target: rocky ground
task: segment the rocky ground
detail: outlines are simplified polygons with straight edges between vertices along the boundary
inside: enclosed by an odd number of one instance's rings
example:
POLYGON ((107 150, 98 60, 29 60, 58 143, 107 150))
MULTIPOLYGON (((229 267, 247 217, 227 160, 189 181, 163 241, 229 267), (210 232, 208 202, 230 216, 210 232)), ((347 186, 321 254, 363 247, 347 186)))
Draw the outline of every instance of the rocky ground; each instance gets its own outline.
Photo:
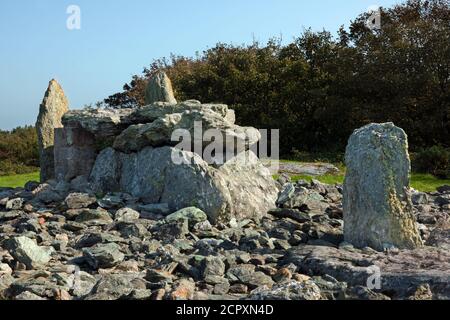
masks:
POLYGON ((174 213, 169 212, 166 204, 143 204, 127 194, 109 194, 103 197, 69 192, 68 185, 28 183, 24 189, 0 189, 0 299, 32 300, 39 299, 73 300, 144 299, 280 299, 303 300, 338 299, 450 299, 450 187, 444 187, 432 194, 412 193, 416 217, 426 246, 415 250, 393 250, 377 252, 369 248, 357 249, 343 241, 342 191, 340 186, 325 185, 316 181, 292 183, 284 175, 279 178, 280 193, 276 208, 260 221, 244 220, 211 226, 205 213, 195 208, 186 208, 174 213), (377 266, 381 273, 381 289, 367 289, 367 281, 373 274, 373 266, 377 266))

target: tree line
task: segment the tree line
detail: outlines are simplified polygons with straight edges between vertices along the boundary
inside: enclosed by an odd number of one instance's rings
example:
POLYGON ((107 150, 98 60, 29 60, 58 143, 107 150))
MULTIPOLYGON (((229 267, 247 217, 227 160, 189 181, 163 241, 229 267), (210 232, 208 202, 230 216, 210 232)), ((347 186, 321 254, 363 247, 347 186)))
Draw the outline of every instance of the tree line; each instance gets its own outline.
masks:
POLYGON ((0 131, 0 175, 5 175, 27 173, 36 171, 39 164, 39 156, 38 151, 37 136, 35 128, 31 126, 24 127, 19 127, 11 131, 0 131))
MULTIPOLYGON (((373 30, 366 25, 369 14, 362 14, 353 20, 348 29, 341 27, 336 36, 325 30, 318 32, 305 30, 288 44, 275 37, 266 44, 234 45, 220 43, 195 57, 173 56, 156 60, 139 75, 134 75, 121 91, 107 98, 96 106, 104 105, 111 108, 139 107, 144 105, 145 89, 149 77, 158 70, 164 70, 170 76, 178 100, 196 99, 205 102, 225 103, 235 110, 238 124, 265 129, 280 129, 280 150, 282 157, 301 157, 303 153, 338 154, 341 160, 348 138, 353 130, 371 122, 391 121, 405 130, 409 136, 410 150, 419 156, 413 158, 418 170, 427 171, 442 176, 450 175, 450 0, 409 0, 399 5, 381 9, 381 29, 373 30)), ((29 172, 38 166, 37 138, 34 127, 24 127, 8 132, 0 131, 0 175, 29 172)))
POLYGON ((256 43, 238 46, 221 43, 195 57, 174 56, 156 60, 139 75, 135 75, 122 91, 105 99, 106 106, 115 108, 140 106, 144 105, 144 90, 149 77, 157 70, 164 69, 171 79, 178 100, 195 99, 205 102, 221 102, 229 105, 236 110, 238 124, 270 129, 280 129, 281 153, 286 156, 296 151, 321 152, 342 152, 352 131, 370 122, 381 122, 392 121, 408 133, 411 150, 418 150, 436 145, 449 148, 450 144, 450 7, 449 0, 411 0, 389 8, 381 8, 381 28, 375 31, 367 26, 369 13, 362 14, 353 21, 348 29, 341 27, 336 37, 327 31, 315 32, 305 29, 300 36, 287 44, 276 38, 263 45, 256 43))

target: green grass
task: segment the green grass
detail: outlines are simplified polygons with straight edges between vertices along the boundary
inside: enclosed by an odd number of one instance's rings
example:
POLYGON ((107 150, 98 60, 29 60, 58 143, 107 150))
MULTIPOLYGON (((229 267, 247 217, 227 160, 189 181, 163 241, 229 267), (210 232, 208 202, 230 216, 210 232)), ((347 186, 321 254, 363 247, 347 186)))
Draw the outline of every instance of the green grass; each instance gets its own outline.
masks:
MULTIPOLYGON (((429 174, 421 174, 413 173, 411 176, 411 187, 417 190, 424 192, 431 192, 436 191, 437 188, 444 185, 450 185, 450 179, 440 179, 433 176, 429 174)), ((295 182, 300 180, 304 180, 309 182, 314 179, 326 184, 342 184, 345 176, 341 174, 337 175, 326 175, 315 177, 304 175, 300 175, 292 176, 291 180, 295 182)), ((277 179, 278 175, 273 178, 277 179)))
POLYGON ((27 181, 39 181, 39 172, 34 172, 34 173, 5 176, 0 176, 0 187, 11 187, 9 188, 23 187, 27 181))
MULTIPOLYGON (((411 187, 417 190, 424 192, 431 192, 436 191, 437 188, 444 185, 450 185, 450 179, 440 179, 430 174, 425 174, 413 173, 411 176, 411 187)), ((304 180, 309 182, 314 179, 326 184, 342 184, 344 180, 345 176, 345 168, 341 165, 337 167, 339 167, 341 173, 335 175, 331 174, 324 175, 315 177, 306 175, 297 175, 291 176, 291 180, 295 182, 299 180, 304 180)), ((275 175, 274 178, 277 179, 279 175, 275 175)), ((296 162, 294 161, 288 161, 291 162, 296 162)))
POLYGON ((437 188, 444 185, 450 185, 450 179, 440 179, 435 177, 435 176, 428 174, 421 174, 413 173, 411 179, 411 187, 412 187, 417 190, 425 192, 431 192, 436 191, 437 188))
MULTIPOLYGON (((450 179, 440 179, 428 174, 421 174, 413 173, 411 177, 411 187, 422 192, 431 192, 436 191, 437 188, 443 185, 450 185, 450 179)), ((0 187, 23 187, 27 181, 39 181, 39 172, 33 172, 35 173, 7 176, 0 176, 0 187)), ((304 175, 298 175, 290 177, 293 181, 304 180, 310 182, 313 178, 327 184, 342 184, 344 180, 344 174, 332 175, 331 174, 315 177, 304 175)), ((278 179, 277 174, 273 178, 278 179)))

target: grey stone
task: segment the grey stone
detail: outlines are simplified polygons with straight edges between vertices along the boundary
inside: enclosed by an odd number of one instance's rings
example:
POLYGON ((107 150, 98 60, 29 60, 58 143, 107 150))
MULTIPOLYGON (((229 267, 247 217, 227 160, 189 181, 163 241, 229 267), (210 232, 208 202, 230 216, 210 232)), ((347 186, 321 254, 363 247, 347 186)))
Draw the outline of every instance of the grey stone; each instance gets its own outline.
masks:
POLYGON ((6 202, 6 204, 5 208, 8 210, 18 210, 22 209, 22 207, 24 203, 24 199, 20 198, 14 198, 16 199, 11 199, 6 202))
POLYGON ((140 213, 130 208, 122 208, 115 212, 114 221, 117 222, 132 222, 138 220, 140 217, 140 213))
POLYGON ((201 210, 197 208, 193 207, 188 207, 190 208, 184 208, 166 217, 165 219, 167 222, 178 221, 186 219, 188 223, 191 228, 196 224, 207 220, 207 215, 201 210))
POLYGON ((448 252, 444 249, 429 247, 418 248, 413 250, 398 250, 398 252, 389 254, 378 252, 372 249, 361 250, 349 247, 339 249, 325 246, 311 246, 307 245, 290 249, 286 255, 280 263, 285 264, 294 263, 301 273, 319 275, 327 274, 342 282, 346 282, 350 286, 367 286, 368 281, 374 274, 374 267, 378 267, 381 272, 381 287, 384 292, 391 292, 394 297, 405 297, 411 288, 428 282, 434 293, 447 300, 450 296, 450 275, 448 271, 450 267, 450 257, 448 252))
POLYGON ((268 213, 276 217, 281 218, 288 218, 292 219, 301 223, 305 223, 306 222, 311 221, 311 217, 307 214, 299 210, 295 209, 286 209, 280 208, 278 209, 274 209, 269 211, 268 213))
POLYGON ((224 263, 220 257, 207 257, 207 258, 203 260, 204 265, 203 268, 203 277, 208 283, 208 278, 211 277, 221 277, 223 276, 225 272, 225 268, 226 268, 224 263))
POLYGON ((243 152, 234 159, 217 168, 210 166, 196 154, 168 147, 154 149, 150 147, 143 149, 140 153, 126 154, 116 152, 112 149, 105 149, 98 157, 90 178, 94 189, 98 192, 108 192, 112 189, 119 189, 132 195, 148 203, 167 203, 173 212, 193 205, 204 211, 212 222, 221 220, 225 221, 233 217, 241 219, 246 218, 252 218, 259 219, 275 206, 276 186, 268 170, 262 166, 257 157, 251 152, 243 152), (187 163, 177 164, 173 162, 172 155, 180 155, 187 163))
POLYGON ((102 225, 109 224, 113 222, 113 220, 108 212, 109 211, 107 211, 103 209, 100 208, 96 209, 88 209, 84 210, 76 217, 75 221, 79 223, 82 223, 92 225, 102 225))
POLYGON ((271 277, 266 275, 259 271, 255 271, 255 266, 251 265, 240 265, 235 267, 230 268, 227 272, 227 278, 233 283, 239 282, 248 286, 253 289, 263 286, 267 286, 269 288, 273 287, 274 282, 271 277))
POLYGON ((149 215, 159 215, 166 216, 171 213, 171 211, 168 204, 166 203, 158 203, 160 204, 155 204, 139 205, 139 210, 141 210, 141 218, 145 218, 149 215))
POLYGON ((88 194, 82 193, 71 193, 66 197, 65 202, 66 206, 70 209, 78 209, 87 208, 91 205, 95 203, 96 203, 97 199, 95 197, 88 194))
POLYGON ((106 244, 98 244, 90 248, 83 249, 83 255, 86 261, 93 269, 106 268, 110 268, 115 266, 124 260, 124 254, 120 251, 120 247, 115 243, 108 243, 106 244))
POLYGON ((38 139, 41 173, 41 182, 44 182, 55 177, 54 152, 54 133, 56 128, 61 128, 62 124, 61 120, 63 115, 68 111, 68 101, 61 87, 56 80, 52 79, 50 82, 42 103, 41 102, 39 113, 36 124, 38 139))
POLYGON ((303 282, 292 281, 285 283, 278 284, 271 288, 266 287, 262 287, 258 288, 251 292, 250 297, 251 300, 318 300, 322 300, 321 292, 319 288, 313 281, 308 280, 303 282))
POLYGON ((383 250, 390 247, 407 248, 411 249, 423 245, 412 211, 412 206, 409 191, 409 182, 410 164, 407 137, 404 131, 390 123, 383 124, 371 124, 355 131, 349 140, 346 152, 346 162, 347 168, 344 186, 344 197, 343 201, 344 213, 344 230, 345 240, 359 247, 369 246, 378 250, 383 250))
POLYGON ((166 102, 170 104, 176 104, 177 102, 174 95, 171 82, 165 72, 158 71, 151 77, 147 86, 145 93, 145 102, 147 106, 155 102, 166 102))
POLYGON ((50 260, 52 251, 48 248, 41 247, 37 245, 35 241, 29 238, 22 236, 14 238, 7 241, 6 246, 12 256, 18 261, 26 265, 27 269, 36 269, 44 267, 50 260))
POLYGON ((215 135, 220 135, 223 142, 236 140, 236 143, 232 149, 226 145, 220 147, 235 154, 246 150, 259 141, 261 137, 260 133, 256 129, 248 127, 241 127, 228 122, 222 115, 214 111, 210 108, 205 108, 200 110, 188 110, 178 113, 168 114, 150 123, 133 125, 124 130, 116 139, 113 146, 116 150, 127 153, 133 152, 137 152, 148 146, 158 147, 166 145, 175 146, 179 144, 179 141, 175 141, 171 138, 176 130, 182 129, 187 130, 192 138, 192 145, 195 149, 194 143, 198 142, 202 151, 212 142, 202 136, 198 137, 196 124, 201 124, 201 129, 205 132, 212 129, 215 130, 215 135))

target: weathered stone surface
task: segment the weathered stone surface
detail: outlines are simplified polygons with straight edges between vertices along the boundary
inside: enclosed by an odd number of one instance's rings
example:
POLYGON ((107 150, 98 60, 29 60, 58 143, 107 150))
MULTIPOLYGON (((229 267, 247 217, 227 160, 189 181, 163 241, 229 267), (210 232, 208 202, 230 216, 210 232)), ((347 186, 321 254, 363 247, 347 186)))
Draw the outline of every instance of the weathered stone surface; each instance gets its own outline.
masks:
POLYGON ((83 223, 91 225, 102 225, 110 223, 114 222, 113 221, 113 220, 107 211, 101 208, 97 208, 99 209, 88 209, 84 210, 77 216, 75 221, 79 223, 83 223))
POLYGON ((97 199, 93 196, 88 194, 82 193, 71 193, 66 197, 65 202, 66 205, 68 209, 78 209, 87 208, 91 205, 95 203, 97 199))
POLYGON ((234 159, 217 168, 210 166, 196 154, 167 147, 153 149, 149 147, 138 153, 130 154, 125 154, 117 152, 112 149, 107 149, 101 152, 97 159, 91 175, 91 181, 95 191, 105 192, 121 190, 141 199, 147 203, 167 203, 172 212, 191 206, 195 206, 205 212, 212 221, 229 219, 233 217, 242 218, 248 217, 259 218, 275 206, 276 192, 275 184, 268 170, 263 167, 255 155, 250 152, 244 152, 234 159), (175 164, 172 160, 173 151, 186 160, 186 164, 175 164))
POLYGON ((138 109, 134 110, 132 116, 133 119, 139 119, 139 123, 149 123, 154 121, 159 118, 163 118, 169 114, 177 114, 182 113, 186 111, 195 111, 210 110, 213 112, 217 113, 229 123, 231 124, 235 124, 235 114, 234 110, 228 108, 228 106, 224 104, 203 104, 196 100, 188 100, 174 105, 166 103, 154 103, 138 109))
POLYGON ((177 141, 172 141, 172 135, 176 130, 185 129, 190 133, 192 147, 196 138, 202 149, 208 146, 212 142, 208 139, 204 139, 204 133, 208 130, 214 129, 218 136, 222 137, 222 142, 231 141, 236 141, 232 151, 236 153, 243 151, 259 141, 261 137, 260 133, 256 129, 248 127, 241 127, 231 123, 220 113, 209 107, 203 108, 198 110, 189 108, 183 111, 182 109, 183 105, 180 105, 181 113, 176 113, 166 114, 156 119, 152 123, 132 125, 122 132, 115 140, 114 145, 114 149, 124 152, 134 152, 139 151, 145 147, 150 146, 156 147, 165 145, 174 146, 180 143, 177 141), (201 125, 196 126, 196 123, 201 125))
POLYGON ((174 96, 172 85, 170 80, 166 73, 161 71, 158 71, 151 77, 147 86, 145 94, 145 100, 146 106, 155 102, 166 102, 170 104, 176 104, 177 102, 174 96))
POLYGON ((105 139, 113 137, 117 135, 130 125, 134 123, 132 115, 135 110, 130 108, 118 109, 103 109, 86 109, 67 112, 62 119, 62 122, 65 127, 79 128, 94 135, 98 139, 105 139))
POLYGON ((68 111, 68 101, 61 87, 56 80, 52 79, 50 82, 42 103, 40 107, 38 118, 36 123, 36 127, 38 138, 39 152, 40 156, 41 178, 41 183, 53 178, 54 178, 54 129, 62 127, 61 117, 68 111))
POLYGON ((138 220, 140 217, 140 213, 130 208, 121 208, 115 213, 114 220, 116 222, 132 222, 138 220))
POLYGON ((6 202, 5 208, 8 210, 18 210, 22 209, 23 203, 24 203, 24 199, 20 198, 14 198, 16 199, 11 199, 6 202))
POLYGON ((318 286, 312 281, 296 282, 298 281, 290 281, 290 282, 279 284, 275 286, 271 289, 267 287, 261 287, 253 291, 250 296, 250 300, 297 300, 321 300, 321 292, 318 286))
MULTIPOLYGON (((328 174, 334 174, 339 173, 339 169, 335 165, 327 163, 300 163, 284 162, 280 162, 278 166, 278 170, 271 173, 274 174, 280 174, 303 175, 320 176, 328 174)), ((265 160, 267 161, 263 161, 264 165, 270 167, 270 160, 265 160)))
POLYGON ((422 245, 422 241, 413 216, 411 199, 408 193, 409 187, 410 160, 408 153, 408 144, 405 132, 391 123, 371 124, 355 131, 349 140, 346 152, 346 161, 347 169, 344 187, 344 233, 346 241, 351 243, 358 247, 369 246, 378 250, 394 247, 411 249, 422 245))
POLYGON ((428 239, 426 244, 432 246, 439 247, 446 250, 450 251, 450 221, 443 223, 435 228, 431 233, 428 239))
POLYGON ((329 205, 325 200, 325 198, 318 192, 301 186, 288 183, 283 188, 279 195, 277 202, 277 206, 281 208, 289 208, 298 209, 305 212, 319 213, 324 211, 329 205))
POLYGON ((190 208, 186 208, 179 210, 176 212, 167 216, 165 219, 168 222, 184 220, 187 220, 190 227, 192 227, 196 224, 200 222, 206 221, 208 217, 207 216, 203 211, 197 208, 193 207, 188 207, 190 208))
POLYGON ((86 261, 91 267, 95 269, 102 268, 109 268, 113 267, 123 261, 125 256, 120 250, 120 248, 117 244, 113 243, 106 244, 98 244, 91 248, 84 249, 83 251, 84 257, 86 261))
POLYGON ((432 291, 442 298, 450 299, 450 256, 448 251, 438 248, 426 247, 413 250, 402 250, 391 253, 380 253, 373 250, 360 250, 352 248, 339 249, 322 246, 302 246, 289 250, 282 262, 286 264, 293 263, 298 267, 300 272, 308 274, 329 275, 340 281, 346 282, 352 286, 367 286, 369 278, 374 275, 373 266, 378 267, 381 273, 381 287, 378 291, 391 292, 393 298, 405 296, 411 288, 417 287, 425 283, 429 284, 432 291))
POLYGON ((77 125, 66 124, 63 128, 55 129, 55 150, 54 154, 55 158, 55 177, 60 181, 66 181, 68 182, 80 176, 89 176, 91 170, 96 157, 96 139, 93 133, 91 133, 82 128, 77 125))
POLYGON ((43 267, 49 262, 51 258, 50 253, 51 251, 47 248, 39 247, 33 239, 22 236, 7 240, 6 247, 12 256, 20 262, 26 265, 27 268, 30 269, 36 268, 38 269, 43 267))

